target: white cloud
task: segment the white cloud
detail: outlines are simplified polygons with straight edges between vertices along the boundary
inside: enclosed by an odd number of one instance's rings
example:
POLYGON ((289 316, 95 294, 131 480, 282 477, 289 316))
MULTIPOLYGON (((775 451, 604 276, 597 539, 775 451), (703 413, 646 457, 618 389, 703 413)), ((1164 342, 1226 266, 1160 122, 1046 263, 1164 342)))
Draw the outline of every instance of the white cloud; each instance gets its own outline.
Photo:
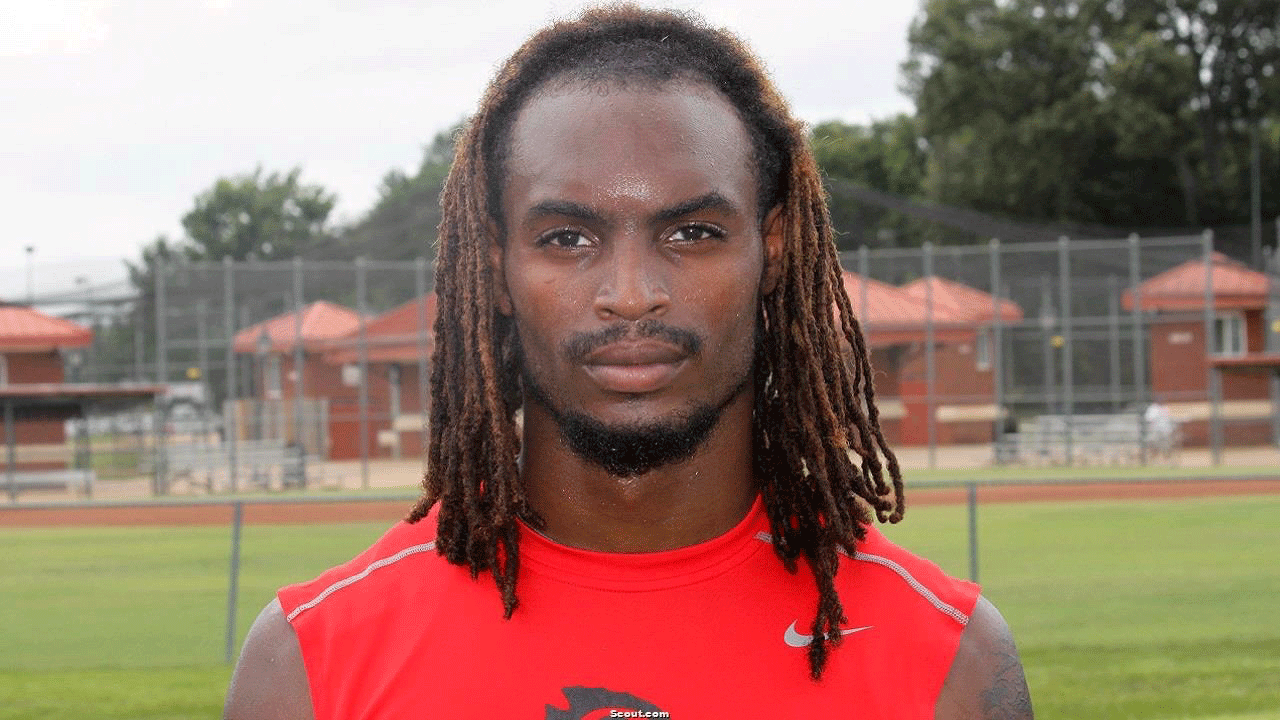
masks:
POLYGON ((41 0, 37 2, 9 2, 0 7, 0 58, 77 54, 92 52, 102 46, 108 38, 109 28, 104 17, 109 4, 103 0, 41 0))

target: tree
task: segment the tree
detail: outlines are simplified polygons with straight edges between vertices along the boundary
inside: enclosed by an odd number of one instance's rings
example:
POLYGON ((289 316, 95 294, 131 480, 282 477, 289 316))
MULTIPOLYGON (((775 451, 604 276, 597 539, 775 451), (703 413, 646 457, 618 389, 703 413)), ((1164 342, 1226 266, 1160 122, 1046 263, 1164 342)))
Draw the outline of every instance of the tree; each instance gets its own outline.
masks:
MULTIPOLYGON (((859 186, 907 197, 921 196, 928 158, 915 117, 901 114, 887 119, 874 121, 865 126, 833 121, 818 124, 812 129, 811 139, 816 161, 829 179, 849 181, 859 186)), ((918 233, 911 220, 901 214, 860 203, 840 192, 840 183, 829 183, 830 207, 833 224, 837 231, 837 241, 842 249, 851 249, 862 244, 896 244, 898 238, 918 233)))
POLYGON ((1125 226, 1242 222, 1247 218, 1249 126, 1280 111, 1280 0, 929 0, 909 32, 910 55, 904 66, 904 88, 915 100, 922 132, 930 147, 925 193, 934 200, 1029 219, 1102 223, 1125 226))
MULTIPOLYGON (((157 272, 163 266, 167 297, 165 317, 167 339, 198 337, 197 322, 214 323, 214 317, 198 318, 200 310, 215 307, 223 298, 222 269, 210 264, 223 259, 272 261, 319 254, 333 238, 326 224, 337 198, 319 185, 303 184, 298 167, 286 173, 265 173, 260 167, 249 173, 219 180, 195 197, 193 208, 181 218, 186 236, 176 241, 161 234, 143 248, 138 262, 126 261, 130 280, 137 292, 137 304, 115 333, 109 351, 121 357, 131 357, 134 326, 141 322, 145 355, 155 357, 156 345, 157 272)), ((237 298, 257 299, 265 309, 266 297, 280 298, 280 273, 242 273, 237 276, 237 298)), ((167 355, 172 375, 197 364, 197 350, 189 346, 171 348, 167 355)), ((216 368, 209 379, 216 396, 224 385, 222 370, 216 368)))
POLYGON ((175 242, 162 234, 144 247, 138 263, 126 261, 131 282, 145 300, 154 292, 154 269, 160 261, 169 266, 185 262, 216 261, 228 256, 234 260, 280 260, 306 254, 329 236, 325 224, 336 202, 336 196, 317 185, 303 185, 300 180, 301 168, 295 168, 286 174, 264 174, 260 166, 251 173, 217 180, 209 189, 196 196, 193 207, 181 220, 187 236, 175 242))
POLYGON ((922 145, 918 124, 912 116, 900 114, 888 119, 873 121, 868 126, 852 125, 837 121, 824 122, 815 126, 811 134, 815 158, 825 174, 857 182, 872 188, 911 197, 920 193, 925 172, 927 156, 922 145))
POLYGON ((283 175, 275 172, 266 175, 260 167, 248 174, 217 180, 213 186, 196 197, 195 207, 181 219, 188 238, 183 248, 189 260, 218 260, 222 258, 272 260, 286 259, 305 254, 313 242, 325 235, 325 224, 336 202, 336 196, 317 185, 305 185, 300 182, 301 168, 295 168, 283 175))

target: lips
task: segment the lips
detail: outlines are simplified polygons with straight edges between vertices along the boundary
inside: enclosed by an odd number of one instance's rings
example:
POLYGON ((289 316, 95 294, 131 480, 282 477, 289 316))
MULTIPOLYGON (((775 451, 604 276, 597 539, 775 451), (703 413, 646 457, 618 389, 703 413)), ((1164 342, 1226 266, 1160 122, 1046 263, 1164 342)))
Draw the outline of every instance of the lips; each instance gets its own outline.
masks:
POLYGON ((612 343, 590 352, 585 358, 584 369, 589 377, 605 390, 624 394, 641 394, 654 392, 668 386, 675 378, 686 363, 687 357, 680 349, 665 343, 650 341, 612 343))

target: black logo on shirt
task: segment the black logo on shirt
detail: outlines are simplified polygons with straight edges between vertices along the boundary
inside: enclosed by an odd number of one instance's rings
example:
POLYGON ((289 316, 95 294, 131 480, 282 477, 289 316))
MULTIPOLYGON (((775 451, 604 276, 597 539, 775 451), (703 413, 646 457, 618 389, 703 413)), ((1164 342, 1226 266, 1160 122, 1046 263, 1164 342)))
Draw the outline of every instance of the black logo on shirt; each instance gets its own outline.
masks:
POLYGON ((568 687, 561 690, 569 704, 566 710, 547 704, 545 720, 600 720, 613 717, 649 718, 667 718, 671 716, 652 703, 630 694, 611 691, 604 688, 568 687))

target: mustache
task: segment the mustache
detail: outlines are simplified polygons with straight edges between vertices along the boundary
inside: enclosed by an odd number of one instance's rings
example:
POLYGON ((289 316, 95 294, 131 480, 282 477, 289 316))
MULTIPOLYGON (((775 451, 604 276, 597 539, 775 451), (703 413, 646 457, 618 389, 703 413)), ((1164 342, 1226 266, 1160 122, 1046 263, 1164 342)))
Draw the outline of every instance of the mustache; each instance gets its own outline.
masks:
POLYGON ((572 334, 564 343, 564 349, 568 357, 575 362, 584 362, 587 355, 605 346, 628 338, 635 339, 657 339, 668 343, 678 348, 686 355, 693 355, 700 351, 703 343, 701 336, 690 330, 666 324, 654 318, 647 318, 634 322, 621 322, 596 331, 572 334))

